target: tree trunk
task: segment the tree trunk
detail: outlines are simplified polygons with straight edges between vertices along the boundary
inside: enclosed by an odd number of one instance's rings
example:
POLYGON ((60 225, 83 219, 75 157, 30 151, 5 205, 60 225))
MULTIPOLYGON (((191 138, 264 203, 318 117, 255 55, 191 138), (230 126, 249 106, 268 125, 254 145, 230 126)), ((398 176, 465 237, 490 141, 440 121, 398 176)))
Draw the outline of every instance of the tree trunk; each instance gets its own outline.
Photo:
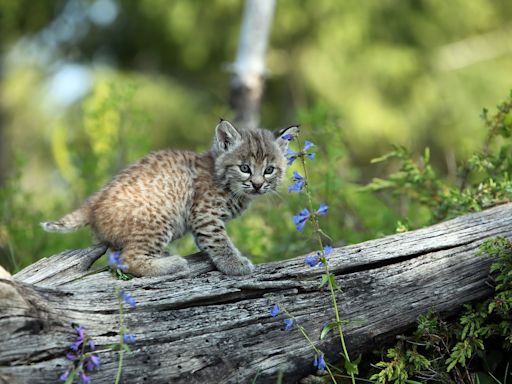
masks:
POLYGON ((259 125, 259 111, 264 88, 265 62, 265 54, 272 22, 275 5, 275 0, 246 0, 246 4, 241 28, 241 32, 236 60, 232 65, 233 75, 231 82, 230 104, 235 112, 235 124, 243 128, 253 128, 259 125))
MULTIPOLYGON (((283 331, 283 315, 269 317, 269 307, 276 302, 293 314, 330 361, 334 361, 340 352, 339 340, 332 331, 322 342, 318 337, 324 324, 334 319, 329 293, 318 287, 323 268, 305 266, 303 257, 257 266, 253 275, 244 277, 225 276, 214 270, 211 264, 202 254, 189 256, 192 275, 171 277, 135 278, 129 281, 116 280, 107 272, 87 275, 90 265, 105 251, 104 247, 94 246, 85 250, 69 251, 37 262, 14 276, 12 280, 0 280, 0 378, 10 383, 52 383, 69 364, 64 357, 75 336, 71 323, 82 324, 101 349, 118 340, 119 316, 114 289, 123 287, 138 301, 136 309, 127 311, 125 322, 137 339, 131 353, 126 354, 123 369, 123 383, 273 383, 281 371, 285 383, 292 383, 314 371, 312 349, 296 329, 283 331)), ((487 276, 492 259, 478 250, 485 239, 501 236, 512 239, 512 204, 507 204, 426 228, 336 249, 329 257, 329 264, 341 291, 336 293, 342 319, 352 321, 344 327, 348 349, 352 355, 374 348, 412 326, 419 315, 433 308, 445 316, 457 312, 464 303, 485 298, 494 292, 487 276)), ((94 383, 112 383, 117 369, 117 352, 101 353, 102 366, 92 377, 94 383)))

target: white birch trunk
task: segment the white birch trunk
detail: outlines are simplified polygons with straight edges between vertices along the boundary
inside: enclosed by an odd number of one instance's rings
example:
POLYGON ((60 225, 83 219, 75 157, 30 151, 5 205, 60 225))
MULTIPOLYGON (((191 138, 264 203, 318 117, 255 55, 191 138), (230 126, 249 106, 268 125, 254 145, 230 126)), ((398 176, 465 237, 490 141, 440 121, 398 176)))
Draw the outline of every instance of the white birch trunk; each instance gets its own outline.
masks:
POLYGON ((275 5, 275 0, 247 0, 244 12, 238 49, 236 59, 231 67, 233 74, 231 85, 231 105, 235 112, 235 123, 244 128, 250 128, 257 127, 259 123, 259 111, 264 88, 265 66, 265 58, 275 5))

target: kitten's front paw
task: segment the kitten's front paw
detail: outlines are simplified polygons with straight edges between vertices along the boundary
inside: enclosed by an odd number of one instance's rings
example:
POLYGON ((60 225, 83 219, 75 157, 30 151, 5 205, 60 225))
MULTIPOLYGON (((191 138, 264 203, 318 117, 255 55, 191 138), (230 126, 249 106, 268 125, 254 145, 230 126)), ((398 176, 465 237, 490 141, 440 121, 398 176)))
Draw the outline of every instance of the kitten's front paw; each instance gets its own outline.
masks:
POLYGON ((243 256, 239 255, 233 255, 228 258, 224 258, 222 261, 218 260, 215 264, 218 270, 222 272, 227 275, 247 275, 251 274, 254 269, 254 265, 252 264, 250 260, 243 256))

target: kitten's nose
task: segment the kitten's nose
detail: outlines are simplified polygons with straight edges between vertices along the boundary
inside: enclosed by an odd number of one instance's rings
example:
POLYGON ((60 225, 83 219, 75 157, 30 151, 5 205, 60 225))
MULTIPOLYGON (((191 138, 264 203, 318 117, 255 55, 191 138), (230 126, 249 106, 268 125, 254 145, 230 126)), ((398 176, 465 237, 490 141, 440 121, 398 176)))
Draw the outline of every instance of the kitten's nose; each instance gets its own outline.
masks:
POLYGON ((259 191, 261 188, 263 184, 264 183, 258 183, 251 181, 251 183, 253 187, 256 191, 259 191))

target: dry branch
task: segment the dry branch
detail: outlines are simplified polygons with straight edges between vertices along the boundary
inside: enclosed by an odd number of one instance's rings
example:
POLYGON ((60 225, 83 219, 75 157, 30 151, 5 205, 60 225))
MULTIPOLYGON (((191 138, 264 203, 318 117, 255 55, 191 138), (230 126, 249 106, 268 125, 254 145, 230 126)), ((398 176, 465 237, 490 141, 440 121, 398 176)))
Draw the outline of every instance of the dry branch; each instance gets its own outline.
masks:
MULTIPOLYGON (((284 372, 284 382, 294 382, 312 372, 312 351, 298 331, 282 331, 282 317, 268 317, 269 304, 279 302, 295 315, 316 341, 324 323, 334 318, 327 292, 318 289, 322 269, 304 266, 303 257, 258 266, 251 277, 228 277, 217 272, 201 253, 191 256, 192 276, 137 278, 127 281, 115 280, 107 271, 87 276, 89 267, 106 249, 96 246, 83 250, 66 252, 40 261, 15 275, 13 280, 0 279, 0 379, 10 383, 53 383, 68 363, 64 358, 67 346, 75 339, 71 323, 82 324, 100 347, 115 343, 118 337, 119 318, 114 289, 123 286, 138 300, 137 308, 125 316, 131 332, 138 336, 132 353, 126 356, 123 377, 124 383, 251 383, 257 376, 256 383, 274 382, 280 370, 284 372)), ((355 354, 375 347, 414 324, 418 315, 432 308, 446 315, 457 312, 463 303, 486 297, 493 292, 488 280, 489 256, 477 252, 484 239, 500 236, 512 238, 512 203, 419 230, 336 249, 329 261, 337 282, 344 290, 337 294, 344 320, 356 320, 345 327, 349 351, 355 354)), ((109 352, 102 355, 103 364, 99 372, 93 374, 94 383, 112 383, 117 369, 117 352, 109 352)), ((339 352, 339 340, 333 335, 317 344, 332 361, 339 352)))

